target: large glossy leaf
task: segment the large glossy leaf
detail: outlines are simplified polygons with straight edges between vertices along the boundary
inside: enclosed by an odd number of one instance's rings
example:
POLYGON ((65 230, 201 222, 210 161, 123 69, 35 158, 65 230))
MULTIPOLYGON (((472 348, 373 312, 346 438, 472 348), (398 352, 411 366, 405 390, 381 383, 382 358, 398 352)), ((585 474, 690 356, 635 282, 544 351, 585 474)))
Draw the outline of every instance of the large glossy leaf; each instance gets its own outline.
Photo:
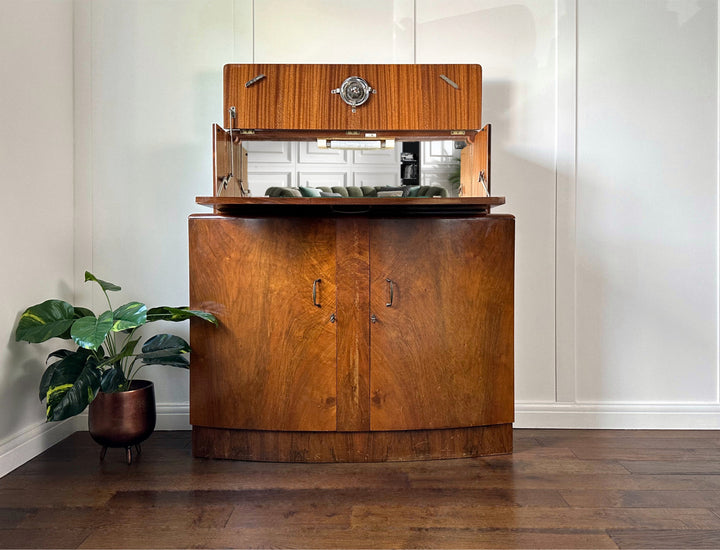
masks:
POLYGON ((32 343, 40 343, 54 337, 62 336, 73 323, 74 317, 74 307, 63 300, 48 300, 39 304, 32 306, 25 311, 20 318, 16 332, 16 341, 26 341, 32 343))
POLYGON ((112 311, 106 311, 97 318, 93 316, 84 317, 76 320, 73 324, 71 330, 71 335, 74 341, 81 347, 92 350, 97 349, 101 345, 112 328, 113 324, 113 315, 112 311))
POLYGON ((90 357, 74 382, 50 387, 47 393, 47 421, 59 421, 81 413, 94 398, 100 387, 100 372, 97 368, 94 358, 90 357))
MULTIPOLYGON (((95 314, 90 310, 86 308, 82 307, 74 307, 74 319, 77 319, 88 316, 95 316, 95 314)), ((68 329, 59 337, 65 339, 72 339, 70 330, 69 326, 68 329)))
POLYGON ((177 336, 166 334, 162 334, 151 337, 145 344, 142 349, 143 353, 138 355, 146 365, 159 364, 183 368, 189 368, 189 361, 186 354, 190 351, 189 344, 183 339, 177 336))
POLYGON ((121 287, 113 283, 102 280, 97 278, 90 272, 86 271, 85 274, 85 282, 89 281, 93 281, 99 284, 103 291, 120 291, 121 287))
POLYGON ((106 393, 110 393, 124 390, 127 380, 119 366, 105 370, 101 376, 101 390, 106 393))
POLYGON ((147 308, 144 303, 136 302, 130 302, 116 309, 113 313, 113 322, 112 330, 116 332, 132 329, 144 325, 147 321, 147 308))
POLYGON ((46 363, 48 363, 51 358, 55 358, 62 359, 66 357, 75 353, 74 351, 66 349, 61 349, 50 353, 46 359, 46 363))
POLYGON ((111 357, 107 357, 103 359, 99 366, 104 367, 109 365, 113 365, 120 364, 121 360, 134 354, 135 348, 138 343, 140 339, 136 339, 132 340, 128 340, 125 344, 120 352, 115 355, 111 357))
POLYGON ((40 401, 46 399, 49 388, 60 386, 67 384, 74 384, 80 374, 85 366, 92 352, 83 348, 79 348, 75 351, 69 353, 59 360, 50 365, 45 371, 41 380, 39 390, 39 395, 40 401))
POLYGON ((95 314, 89 309, 82 307, 76 307, 78 306, 74 307, 74 315, 76 319, 87 316, 95 316, 95 314))
POLYGON ((195 317, 210 322, 216 325, 218 324, 217 319, 210 313, 197 310, 192 310, 187 307, 176 307, 162 306, 149 309, 147 316, 148 322, 157 321, 161 320, 175 322, 183 321, 195 317))

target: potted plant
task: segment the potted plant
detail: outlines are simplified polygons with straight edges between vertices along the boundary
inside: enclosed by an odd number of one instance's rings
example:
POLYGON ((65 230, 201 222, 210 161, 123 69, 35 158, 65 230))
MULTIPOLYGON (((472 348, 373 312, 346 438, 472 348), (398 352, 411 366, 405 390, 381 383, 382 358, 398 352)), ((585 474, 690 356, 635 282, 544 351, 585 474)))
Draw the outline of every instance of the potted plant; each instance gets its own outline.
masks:
POLYGON ((50 353, 47 359, 48 365, 40 381, 39 398, 46 401, 46 421, 60 421, 80 413, 89 406, 89 432, 102 447, 101 460, 108 447, 126 447, 128 463, 132 460, 132 445, 139 451, 139 444, 152 433, 155 423, 154 389, 151 382, 138 380, 136 376, 143 367, 150 365, 165 365, 188 369, 189 344, 182 338, 168 334, 158 334, 147 339, 138 354, 136 349, 141 340, 135 332, 145 324, 157 321, 181 321, 194 318, 218 324, 213 314, 184 307, 161 306, 148 309, 144 303, 132 301, 114 309, 107 293, 122 290, 119 286, 97 278, 86 270, 84 280, 98 283, 110 308, 98 316, 86 308, 73 306, 63 300, 48 300, 30 307, 21 315, 16 331, 16 341, 39 343, 56 337, 75 342, 76 349, 61 348, 50 353))

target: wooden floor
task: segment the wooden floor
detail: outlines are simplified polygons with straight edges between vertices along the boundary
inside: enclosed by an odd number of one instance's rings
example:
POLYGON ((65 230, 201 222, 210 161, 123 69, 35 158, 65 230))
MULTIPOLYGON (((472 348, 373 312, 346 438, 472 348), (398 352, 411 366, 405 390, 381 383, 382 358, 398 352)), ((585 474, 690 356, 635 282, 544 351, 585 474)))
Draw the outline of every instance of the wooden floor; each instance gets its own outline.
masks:
POLYGON ((621 431, 515 430, 515 454, 488 458, 387 464, 275 464, 193 459, 190 454, 190 432, 157 432, 144 444, 142 456, 132 466, 125 465, 123 450, 110 450, 103 464, 98 461, 99 450, 86 433, 77 433, 0 480, 0 547, 89 548, 285 547, 351 548, 720 548, 720 432, 694 431, 621 431))

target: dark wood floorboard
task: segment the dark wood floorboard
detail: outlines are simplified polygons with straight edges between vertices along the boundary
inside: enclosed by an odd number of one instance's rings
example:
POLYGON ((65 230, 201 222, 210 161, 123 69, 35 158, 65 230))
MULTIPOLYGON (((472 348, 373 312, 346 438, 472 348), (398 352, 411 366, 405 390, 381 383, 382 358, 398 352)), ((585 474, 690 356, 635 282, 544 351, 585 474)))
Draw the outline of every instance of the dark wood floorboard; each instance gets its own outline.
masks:
POLYGON ((98 460, 99 448, 85 432, 75 434, 0 480, 0 548, 545 548, 720 548, 720 432, 706 431, 515 430, 515 452, 511 455, 475 459, 381 464, 279 464, 192 459, 189 432, 156 432, 143 446, 143 453, 132 466, 125 464, 123 450, 110 450, 104 462, 98 460))

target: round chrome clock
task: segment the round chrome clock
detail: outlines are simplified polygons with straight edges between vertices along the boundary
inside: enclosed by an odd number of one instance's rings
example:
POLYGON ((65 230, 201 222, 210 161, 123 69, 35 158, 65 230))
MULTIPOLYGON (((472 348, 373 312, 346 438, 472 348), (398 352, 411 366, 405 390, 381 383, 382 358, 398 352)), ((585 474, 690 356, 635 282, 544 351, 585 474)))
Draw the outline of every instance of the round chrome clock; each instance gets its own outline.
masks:
POLYGON ((371 86, 363 79, 357 76, 351 76, 346 79, 339 88, 332 90, 332 94, 340 94, 341 98, 349 105, 354 108, 364 104, 369 98, 371 93, 375 93, 371 86))

